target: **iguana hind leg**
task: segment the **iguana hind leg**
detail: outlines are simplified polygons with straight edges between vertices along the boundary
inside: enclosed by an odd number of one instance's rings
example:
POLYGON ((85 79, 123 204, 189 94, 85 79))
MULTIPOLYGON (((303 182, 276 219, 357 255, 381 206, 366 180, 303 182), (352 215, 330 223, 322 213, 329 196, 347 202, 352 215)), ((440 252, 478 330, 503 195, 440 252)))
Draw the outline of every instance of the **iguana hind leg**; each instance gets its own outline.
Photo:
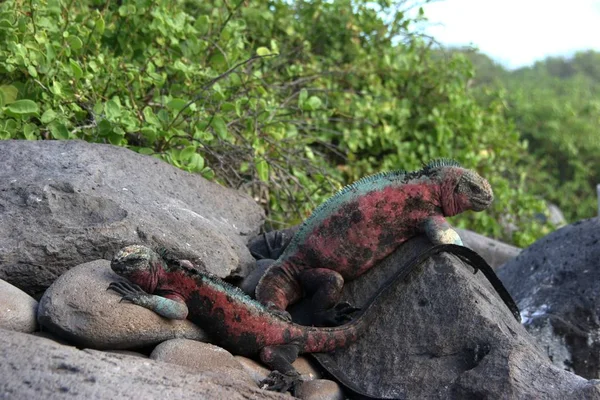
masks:
POLYGON ((286 344, 288 345, 270 346, 264 347, 260 352, 260 360, 267 365, 272 371, 264 380, 260 382, 260 387, 272 391, 285 392, 295 387, 297 383, 301 381, 300 375, 291 364, 297 359, 299 352, 298 346, 294 344, 286 344))
POLYGON ((256 289, 256 299, 263 304, 267 306, 270 310, 277 314, 286 315, 290 314, 285 311, 288 305, 296 303, 302 296, 302 288, 299 282, 294 275, 288 272, 284 268, 280 268, 275 264, 268 269, 259 282, 256 289))

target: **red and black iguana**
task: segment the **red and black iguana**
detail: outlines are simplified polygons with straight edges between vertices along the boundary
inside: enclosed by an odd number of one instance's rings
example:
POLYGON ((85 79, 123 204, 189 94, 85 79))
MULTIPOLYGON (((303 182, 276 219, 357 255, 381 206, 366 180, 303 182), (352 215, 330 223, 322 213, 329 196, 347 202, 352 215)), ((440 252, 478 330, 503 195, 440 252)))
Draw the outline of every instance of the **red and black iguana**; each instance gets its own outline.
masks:
POLYGON ((488 182, 475 172, 464 168, 454 161, 445 159, 430 162, 420 170, 412 172, 398 171, 382 173, 367 177, 345 187, 314 210, 310 217, 303 223, 283 252, 267 270, 256 286, 255 295, 257 300, 285 318, 291 320, 286 308, 308 295, 312 297, 310 324, 317 326, 334 326, 350 319, 348 315, 356 310, 348 304, 338 304, 344 281, 354 280, 391 253, 402 243, 418 234, 425 233, 433 244, 462 244, 460 237, 445 219, 467 210, 483 211, 493 202, 493 192, 488 182))
MULTIPOLYGON (((364 306, 363 310, 349 323, 336 327, 313 327, 293 324, 243 293, 240 289, 195 268, 188 260, 178 260, 166 254, 160 255, 146 246, 134 245, 120 250, 114 257, 111 263, 112 270, 130 282, 112 282, 108 287, 122 295, 122 299, 151 310, 164 317, 171 319, 189 319, 205 331, 214 343, 236 354, 261 359, 272 371, 268 378, 262 383, 265 388, 272 390, 287 391, 300 381, 300 376, 291 364, 300 353, 311 353, 328 352, 344 347, 357 340, 377 314, 368 311, 375 301, 382 298, 384 292, 432 255, 447 252, 457 255, 485 273, 489 266, 479 255, 466 247, 453 245, 434 246, 418 256, 393 276, 364 306)), ((359 394, 361 390, 345 385, 359 394)))

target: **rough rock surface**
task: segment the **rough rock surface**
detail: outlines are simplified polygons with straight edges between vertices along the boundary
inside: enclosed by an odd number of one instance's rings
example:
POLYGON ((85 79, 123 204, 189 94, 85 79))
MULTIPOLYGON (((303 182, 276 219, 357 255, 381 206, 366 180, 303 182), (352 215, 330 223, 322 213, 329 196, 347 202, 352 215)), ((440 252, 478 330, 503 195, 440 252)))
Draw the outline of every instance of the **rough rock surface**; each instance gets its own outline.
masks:
POLYGON ((38 302, 26 293, 5 281, 0 280, 0 328, 16 331, 29 333, 37 330, 37 322, 36 317, 38 302))
POLYGON ((163 342, 155 347, 150 356, 151 359, 187 367, 201 373, 206 372, 213 372, 234 381, 242 381, 251 385, 256 385, 256 383, 231 353, 220 347, 211 344, 185 339, 173 339, 163 342))
MULTIPOLYGON (((413 399, 449 399, 594 398, 597 388, 593 383, 554 366, 521 324, 517 322, 481 273, 473 275, 471 268, 464 265, 453 256, 442 254, 434 257, 412 272, 406 282, 391 289, 384 301, 369 311, 379 314, 361 340, 345 349, 339 350, 331 356, 351 381, 369 393, 387 397, 413 399)), ((430 245, 425 238, 420 237, 411 240, 403 245, 380 265, 358 279, 345 285, 343 299, 360 305, 396 270, 430 245)))
POLYGON ((57 277, 73 266, 101 258, 110 259, 118 248, 135 243, 166 247, 173 250, 183 258, 191 259, 221 277, 236 274, 244 275, 247 268, 255 264, 245 246, 248 239, 257 233, 264 219, 264 212, 249 196, 207 181, 200 176, 187 173, 153 157, 141 155, 124 148, 78 141, 0 141, 0 277, 37 298, 57 277))
POLYGON ((113 354, 92 350, 79 350, 74 347, 60 345, 53 341, 22 333, 0 330, 0 398, 20 400, 41 399, 177 399, 185 400, 212 399, 244 400, 251 399, 289 399, 289 396, 261 390, 252 385, 213 373, 199 373, 184 367, 122 354, 113 354))
POLYGON ((541 344, 555 365, 590 379, 600 379, 600 218, 593 218, 566 226, 542 238, 526 249, 515 259, 506 264, 498 270, 499 276, 513 295, 521 311, 525 327, 541 344))
POLYGON ((472 231, 458 228, 455 228, 466 246, 472 249, 481 255, 490 265, 494 269, 514 258, 521 252, 520 248, 492 239, 472 231))
POLYGON ((176 338, 187 338, 197 340, 205 340, 206 336, 201 329, 188 320, 179 321, 166 319, 145 308, 125 302, 119 303, 121 296, 112 291, 107 291, 108 283, 122 279, 110 269, 110 261, 98 260, 77 266, 62 275, 46 292, 40 301, 38 312, 38 322, 47 330, 80 346, 102 349, 128 349, 157 344, 165 340, 176 338))

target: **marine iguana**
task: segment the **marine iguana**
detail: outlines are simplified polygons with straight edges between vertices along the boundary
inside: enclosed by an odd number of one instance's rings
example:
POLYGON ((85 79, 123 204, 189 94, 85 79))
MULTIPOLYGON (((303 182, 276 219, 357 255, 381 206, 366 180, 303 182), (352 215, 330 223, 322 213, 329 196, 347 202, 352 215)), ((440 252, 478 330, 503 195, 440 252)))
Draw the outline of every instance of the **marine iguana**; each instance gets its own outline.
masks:
POLYGON ((349 319, 348 314, 356 310, 345 303, 336 308, 344 282, 355 279, 374 266, 408 239, 424 232, 433 244, 462 244, 460 237, 451 227, 444 217, 453 216, 466 210, 483 211, 493 202, 493 192, 488 182, 474 171, 463 168, 453 160, 442 159, 430 162, 420 170, 412 172, 400 171, 386 172, 366 177, 346 187, 315 209, 293 237, 290 243, 262 277, 256 287, 255 296, 257 300, 290 321, 291 318, 286 308, 307 295, 312 296, 312 324, 318 326, 335 326, 349 319))
MULTIPOLYGON (((487 263, 476 253, 465 247, 453 245, 434 246, 418 256, 395 274, 379 291, 368 300, 359 315, 349 323, 336 327, 313 327, 294 324, 271 312, 265 306, 246 295, 237 288, 210 274, 198 270, 188 260, 178 260, 165 254, 161 255, 145 246, 134 245, 120 249, 111 262, 111 268, 119 275, 125 278, 130 282, 112 282, 108 287, 122 295, 122 299, 149 309, 164 317, 171 319, 189 319, 203 329, 215 343, 239 355, 259 358, 273 371, 262 383, 267 389, 286 391, 300 381, 300 376, 291 364, 300 353, 328 352, 348 345, 357 340, 378 314, 366 312, 392 286, 432 255, 447 251, 468 261, 476 270, 487 263)), ((328 371, 336 376, 330 365, 328 371)), ((359 394, 360 389, 349 387, 359 394)))

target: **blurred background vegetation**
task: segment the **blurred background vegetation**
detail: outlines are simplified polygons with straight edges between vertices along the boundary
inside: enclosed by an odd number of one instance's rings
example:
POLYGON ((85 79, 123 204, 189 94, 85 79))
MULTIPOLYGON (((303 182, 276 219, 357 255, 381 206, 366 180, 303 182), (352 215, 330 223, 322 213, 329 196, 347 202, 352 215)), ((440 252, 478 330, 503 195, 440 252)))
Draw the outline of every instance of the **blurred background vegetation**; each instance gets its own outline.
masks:
POLYGON ((570 221, 595 216, 595 184, 599 182, 598 134, 593 130, 598 124, 600 104, 596 96, 600 74, 599 54, 581 53, 571 60, 549 59, 530 68, 508 72, 483 55, 460 49, 438 49, 433 40, 419 33, 414 24, 426 18, 421 11, 408 14, 406 1, 129 0, 117 1, 83 0, 6 0, 0 4, 0 139, 79 139, 122 146, 160 158, 176 166, 252 195, 268 211, 268 229, 294 225, 343 185, 371 173, 396 169, 416 170, 435 157, 451 157, 488 178, 497 196, 493 209, 482 213, 467 213, 453 218, 452 223, 523 247, 555 228, 538 217, 547 211, 546 202, 558 203, 570 221))

